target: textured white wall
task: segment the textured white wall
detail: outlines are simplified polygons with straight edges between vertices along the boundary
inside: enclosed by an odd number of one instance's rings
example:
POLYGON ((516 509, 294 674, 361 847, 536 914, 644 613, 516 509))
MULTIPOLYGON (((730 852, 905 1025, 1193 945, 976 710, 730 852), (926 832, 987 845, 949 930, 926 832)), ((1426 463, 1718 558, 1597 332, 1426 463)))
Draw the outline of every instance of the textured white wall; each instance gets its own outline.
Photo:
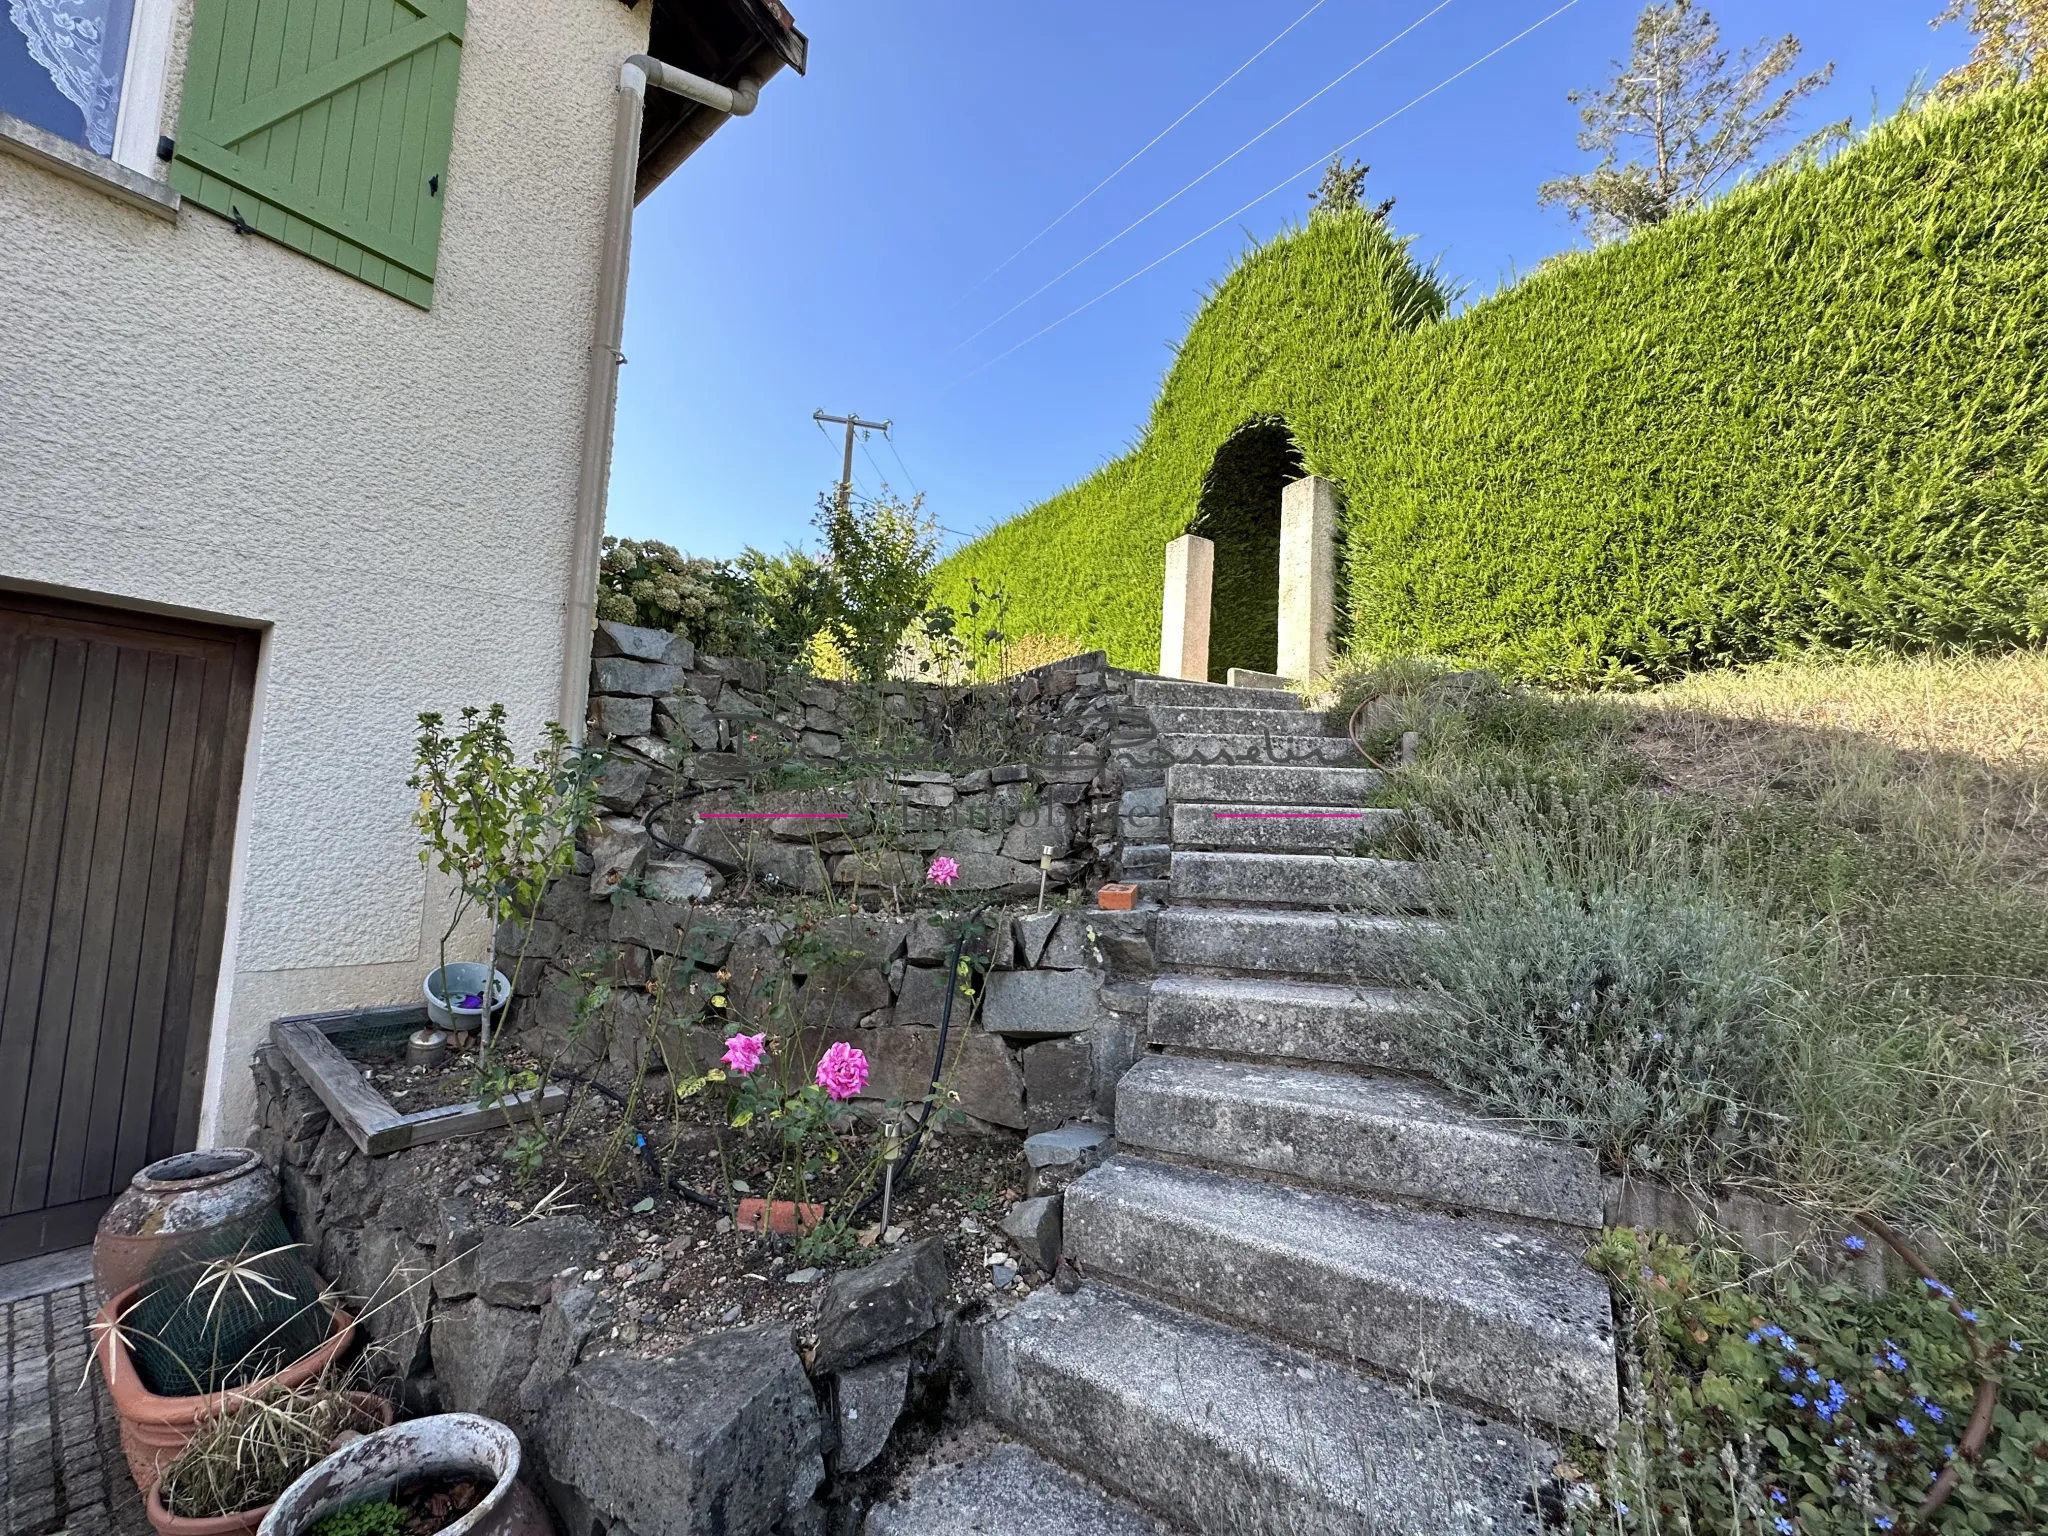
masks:
MULTIPOLYGON (((618 64, 645 46, 648 9, 608 0, 470 0, 434 311, 428 314, 189 205, 171 225, 6 155, 0 168, 0 575, 118 601, 165 605, 272 625, 265 642, 208 1090, 208 1134, 231 1139, 246 1130, 251 1101, 245 1060, 277 1012, 415 999, 441 908, 428 900, 405 787, 417 711, 503 701, 526 747, 553 706, 618 64)), ((190 0, 180 13, 163 131, 175 133, 190 0)))

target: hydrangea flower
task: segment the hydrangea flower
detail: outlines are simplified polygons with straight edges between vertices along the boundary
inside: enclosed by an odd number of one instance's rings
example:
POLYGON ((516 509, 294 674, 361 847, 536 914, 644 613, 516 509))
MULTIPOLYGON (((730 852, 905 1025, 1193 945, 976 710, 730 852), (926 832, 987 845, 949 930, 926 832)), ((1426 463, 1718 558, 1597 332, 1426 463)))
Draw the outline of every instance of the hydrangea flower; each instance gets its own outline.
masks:
POLYGON ((1849 1251, 1859 1253, 1866 1250, 1866 1241, 1861 1237, 1854 1234, 1847 1234, 1842 1239, 1842 1246, 1849 1251))
POLYGON ((728 1048, 722 1059, 725 1065, 743 1075, 752 1074, 759 1066, 765 1053, 765 1034, 748 1035, 737 1034, 727 1039, 728 1048))
POLYGON ((868 1081, 869 1069, 867 1058, 861 1050, 842 1041, 834 1043, 819 1062, 814 1080, 833 1100, 844 1100, 854 1097, 864 1089, 868 1081))
POLYGON ((1775 1530, 1783 1536, 1788 1536, 1795 1531, 1795 1527, 1791 1521, 1783 1516, 1776 1516, 1774 1523, 1775 1530))
POLYGON ((1895 1421, 1897 1427, 1904 1436, 1911 1437, 1915 1436, 1917 1432, 1914 1425, 1907 1418, 1901 1417, 1895 1421))
POLYGON ((927 872, 927 878, 932 883, 949 889, 959 876, 960 868, 957 862, 949 856, 940 855, 931 862, 927 872))

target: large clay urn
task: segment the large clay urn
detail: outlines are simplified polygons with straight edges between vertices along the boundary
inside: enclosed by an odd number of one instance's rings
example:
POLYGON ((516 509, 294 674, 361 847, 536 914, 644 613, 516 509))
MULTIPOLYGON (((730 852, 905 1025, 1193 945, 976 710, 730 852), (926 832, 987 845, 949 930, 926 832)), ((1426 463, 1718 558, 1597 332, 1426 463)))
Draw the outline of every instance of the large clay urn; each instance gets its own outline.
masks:
POLYGON ((441 1414, 399 1424, 351 1443, 307 1471, 279 1497, 260 1527, 259 1536, 305 1536, 322 1518, 349 1506, 388 1497, 399 1486, 425 1477, 450 1476, 490 1483, 490 1490, 474 1509, 440 1531, 437 1536, 554 1536, 554 1525, 534 1494, 519 1479, 522 1449, 515 1433, 495 1420, 468 1414, 441 1414))
POLYGON ((187 1247, 217 1253, 240 1245, 222 1238, 224 1231, 255 1228, 278 1204, 279 1184, 258 1153, 248 1148, 227 1147, 176 1155, 145 1166, 102 1217, 93 1246, 94 1277, 101 1303, 141 1283, 151 1271, 187 1247))

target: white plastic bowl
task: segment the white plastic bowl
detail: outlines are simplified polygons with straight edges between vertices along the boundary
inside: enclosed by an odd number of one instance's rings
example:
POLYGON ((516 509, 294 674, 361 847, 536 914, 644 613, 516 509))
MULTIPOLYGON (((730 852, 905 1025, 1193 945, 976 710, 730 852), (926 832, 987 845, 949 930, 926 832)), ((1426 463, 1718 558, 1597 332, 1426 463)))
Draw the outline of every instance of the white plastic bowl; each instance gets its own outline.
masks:
MULTIPOLYGON (((423 984, 423 993, 428 1014, 437 1027, 450 1031, 477 1032, 482 1022, 482 1006, 464 1007, 458 1001, 466 996, 481 996, 486 969, 482 963, 458 962, 445 966, 448 995, 458 1000, 452 1005, 437 987, 444 971, 440 966, 429 972, 423 984)), ((511 982, 502 972, 493 970, 489 973, 493 979, 492 1016, 497 1019, 509 1002, 512 990, 511 982)))

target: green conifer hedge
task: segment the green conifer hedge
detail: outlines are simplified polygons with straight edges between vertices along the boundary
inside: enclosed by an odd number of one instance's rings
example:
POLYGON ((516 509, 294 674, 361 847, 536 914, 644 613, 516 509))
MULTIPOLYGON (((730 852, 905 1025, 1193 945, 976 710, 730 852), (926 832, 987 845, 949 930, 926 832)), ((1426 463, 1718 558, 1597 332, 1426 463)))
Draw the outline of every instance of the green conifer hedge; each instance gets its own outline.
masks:
MULTIPOLYGON (((1250 423, 1284 420, 1307 469, 1336 481, 1345 499, 1348 639, 1366 651, 1436 654, 1557 683, 1626 682, 1801 648, 2000 647, 2048 640, 2048 89, 2022 88, 1901 114, 1825 165, 1770 174, 1705 209, 1608 247, 1560 259, 1450 320, 1445 285, 1366 214, 1322 216, 1251 253, 1214 289, 1177 354, 1140 444, 1090 477, 966 546, 941 567, 941 595, 959 596, 972 575, 1009 591, 1009 630, 1105 647, 1118 665, 1156 665, 1164 543, 1202 520, 1220 448, 1250 423)), ((1219 637, 1256 629, 1219 570, 1219 637)))

